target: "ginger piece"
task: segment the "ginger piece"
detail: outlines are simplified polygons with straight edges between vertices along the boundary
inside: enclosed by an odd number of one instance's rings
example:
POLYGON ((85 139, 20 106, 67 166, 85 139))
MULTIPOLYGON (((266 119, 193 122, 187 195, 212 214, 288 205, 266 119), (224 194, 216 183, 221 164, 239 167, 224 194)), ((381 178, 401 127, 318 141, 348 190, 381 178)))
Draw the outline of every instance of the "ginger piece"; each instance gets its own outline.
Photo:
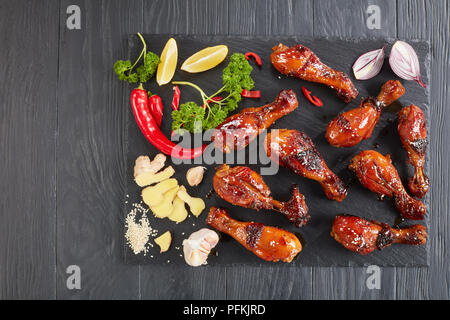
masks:
POLYGON ((172 241, 171 233, 168 231, 165 232, 165 233, 158 237, 154 239, 155 243, 160 247, 160 253, 162 253, 168 251, 172 241))
POLYGON ((148 156, 140 156, 136 159, 134 169, 134 176, 135 178, 140 175, 144 173, 152 173, 154 174, 164 167, 166 159, 166 156, 161 153, 156 155, 152 161, 151 162, 148 156))
POLYGON ((159 183, 153 186, 149 186, 142 190, 142 197, 144 202, 150 207, 154 207, 160 204, 164 199, 163 194, 167 191, 176 187, 178 184, 177 180, 173 178, 170 178, 159 183))
POLYGON ((156 173, 147 172, 140 174, 136 177, 135 176, 135 181, 138 185, 142 187, 149 186, 149 185, 163 181, 171 177, 175 172, 176 171, 172 168, 174 167, 169 166, 162 171, 155 174, 156 173))
MULTIPOLYGON (((177 224, 183 221, 187 218, 188 214, 188 213, 185 207, 185 202, 181 199, 177 195, 173 201, 172 211, 168 217, 168 219, 177 223, 177 224)), ((182 186, 178 189, 186 191, 185 187, 182 186)))
POLYGON ((154 215, 159 218, 164 218, 168 217, 171 213, 173 209, 173 205, 172 203, 176 195, 179 188, 178 186, 175 187, 165 192, 163 196, 163 200, 161 203, 156 206, 151 207, 151 209, 154 215))
POLYGON ((202 179, 203 181, 204 172, 206 168, 202 166, 198 166, 189 169, 186 174, 186 178, 189 185, 192 186, 196 186, 201 183, 202 179))
POLYGON ((205 208, 205 204, 203 200, 200 198, 192 197, 187 193, 185 189, 184 190, 180 190, 177 192, 177 196, 189 205, 190 210, 193 215, 197 217, 200 215, 205 208))

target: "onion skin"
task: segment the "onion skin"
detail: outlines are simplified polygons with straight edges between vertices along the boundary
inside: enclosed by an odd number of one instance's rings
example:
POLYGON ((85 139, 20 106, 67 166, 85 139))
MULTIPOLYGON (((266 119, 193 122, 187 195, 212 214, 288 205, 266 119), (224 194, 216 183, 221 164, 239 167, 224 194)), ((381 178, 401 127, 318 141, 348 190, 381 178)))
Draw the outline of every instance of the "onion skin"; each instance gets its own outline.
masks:
POLYGON ((391 50, 389 58, 389 63, 393 72, 398 76, 403 79, 408 80, 414 80, 418 82, 423 88, 426 88, 426 84, 421 81, 420 66, 417 55, 415 51, 412 46, 407 43, 403 41, 397 40, 394 44, 391 50))
POLYGON ((380 72, 384 62, 384 51, 385 47, 383 45, 383 48, 371 51, 366 53, 362 55, 357 59, 352 67, 355 78, 359 80, 367 80, 372 78, 376 76, 380 72))

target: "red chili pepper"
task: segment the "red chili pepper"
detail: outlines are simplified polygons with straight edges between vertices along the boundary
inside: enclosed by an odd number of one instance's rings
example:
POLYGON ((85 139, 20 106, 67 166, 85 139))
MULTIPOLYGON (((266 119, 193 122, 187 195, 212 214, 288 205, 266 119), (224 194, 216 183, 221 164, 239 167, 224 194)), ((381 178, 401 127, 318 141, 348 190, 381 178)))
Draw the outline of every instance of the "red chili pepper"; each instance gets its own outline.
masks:
POLYGON ((315 96, 311 96, 311 91, 307 90, 303 85, 302 90, 302 91, 306 98, 314 105, 318 107, 322 107, 323 106, 323 102, 318 98, 315 96))
POLYGON ((242 96, 248 98, 260 98, 261 96, 261 91, 257 90, 251 91, 249 91, 245 89, 243 89, 241 93, 242 96))
POLYGON ((140 88, 137 88, 132 91, 130 99, 134 115, 137 123, 141 131, 150 143, 156 147, 157 149, 166 154, 181 159, 192 159, 200 156, 203 152, 207 145, 193 149, 182 148, 171 141, 160 131, 155 120, 150 111, 148 95, 146 91, 140 88))
MULTIPOLYGON (((150 94, 152 93, 148 92, 149 97, 148 99, 148 103, 150 111, 156 122, 159 128, 161 124, 163 113, 163 106, 161 98, 157 95, 156 94, 152 95, 150 94)), ((138 89, 143 90, 142 84, 138 87, 138 89)))
MULTIPOLYGON (((209 103, 215 101, 219 101, 223 99, 224 98, 220 96, 217 96, 213 97, 207 101, 208 105, 209 103)), ((203 110, 204 108, 205 110, 206 106, 204 103, 202 106, 203 110)))
POLYGON ((250 57, 254 58, 256 63, 258 66, 262 66, 262 61, 260 57, 256 53, 252 52, 247 52, 246 54, 245 52, 245 57, 248 61, 250 58, 250 57))
POLYGON ((173 87, 174 93, 172 103, 172 109, 174 110, 178 110, 180 98, 180 90, 178 86, 177 85, 173 87))

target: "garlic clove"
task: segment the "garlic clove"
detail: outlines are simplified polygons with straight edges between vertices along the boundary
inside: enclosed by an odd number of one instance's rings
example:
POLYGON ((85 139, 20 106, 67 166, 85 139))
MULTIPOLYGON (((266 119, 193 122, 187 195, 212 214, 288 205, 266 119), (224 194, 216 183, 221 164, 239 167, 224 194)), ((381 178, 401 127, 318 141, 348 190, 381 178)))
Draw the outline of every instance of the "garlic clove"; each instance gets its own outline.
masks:
POLYGON ((203 181, 204 172, 206 168, 202 166, 198 166, 189 169, 186 174, 186 178, 189 185, 192 186, 196 186, 201 183, 202 179, 203 181))
POLYGON ((206 228, 203 228, 191 234, 188 239, 183 240, 183 251, 185 260, 187 264, 195 267, 207 264, 207 259, 211 249, 215 247, 219 240, 219 236, 216 232, 206 228))

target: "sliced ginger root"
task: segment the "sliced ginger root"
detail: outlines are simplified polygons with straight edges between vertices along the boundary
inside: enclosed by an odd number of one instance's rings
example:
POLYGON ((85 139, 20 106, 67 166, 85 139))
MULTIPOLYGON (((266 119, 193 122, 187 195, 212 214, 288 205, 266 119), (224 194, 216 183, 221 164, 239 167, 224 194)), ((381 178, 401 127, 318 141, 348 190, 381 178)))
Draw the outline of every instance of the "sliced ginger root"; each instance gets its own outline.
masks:
POLYGON ((171 232, 167 231, 165 233, 158 237, 154 239, 155 243, 160 247, 160 253, 166 252, 169 248, 171 244, 172 240, 171 232))
POLYGON ((155 206, 151 207, 151 209, 154 215, 159 218, 164 218, 168 217, 171 213, 173 209, 173 202, 179 189, 179 187, 177 186, 167 191, 163 194, 163 199, 161 203, 155 206))
MULTIPOLYGON (((177 223, 177 224, 183 221, 187 218, 188 214, 188 213, 185 207, 185 203, 182 199, 177 196, 176 195, 174 201, 173 199, 172 207, 172 211, 168 217, 168 219, 177 223)), ((185 187, 182 186, 178 189, 186 191, 185 187)))
POLYGON ((135 181, 138 185, 142 187, 146 186, 163 181, 171 177, 175 172, 174 168, 170 166, 164 169, 164 170, 157 173, 146 172, 141 174, 136 177, 135 176, 135 181))
POLYGON ((205 208, 205 204, 203 200, 200 198, 191 197, 186 191, 185 189, 183 190, 178 190, 177 195, 179 198, 188 204, 191 212, 194 216, 198 217, 202 212, 205 208))
POLYGON ((163 202, 164 198, 164 193, 171 189, 172 189, 178 186, 177 180, 173 178, 163 181, 153 186, 149 186, 142 190, 142 197, 144 202, 150 207, 154 207, 158 205, 163 202))
POLYGON ((135 178, 141 174, 146 173, 156 173, 165 166, 166 156, 161 153, 156 155, 152 161, 149 160, 151 159, 147 156, 140 156, 136 159, 134 169, 134 176, 135 178))

